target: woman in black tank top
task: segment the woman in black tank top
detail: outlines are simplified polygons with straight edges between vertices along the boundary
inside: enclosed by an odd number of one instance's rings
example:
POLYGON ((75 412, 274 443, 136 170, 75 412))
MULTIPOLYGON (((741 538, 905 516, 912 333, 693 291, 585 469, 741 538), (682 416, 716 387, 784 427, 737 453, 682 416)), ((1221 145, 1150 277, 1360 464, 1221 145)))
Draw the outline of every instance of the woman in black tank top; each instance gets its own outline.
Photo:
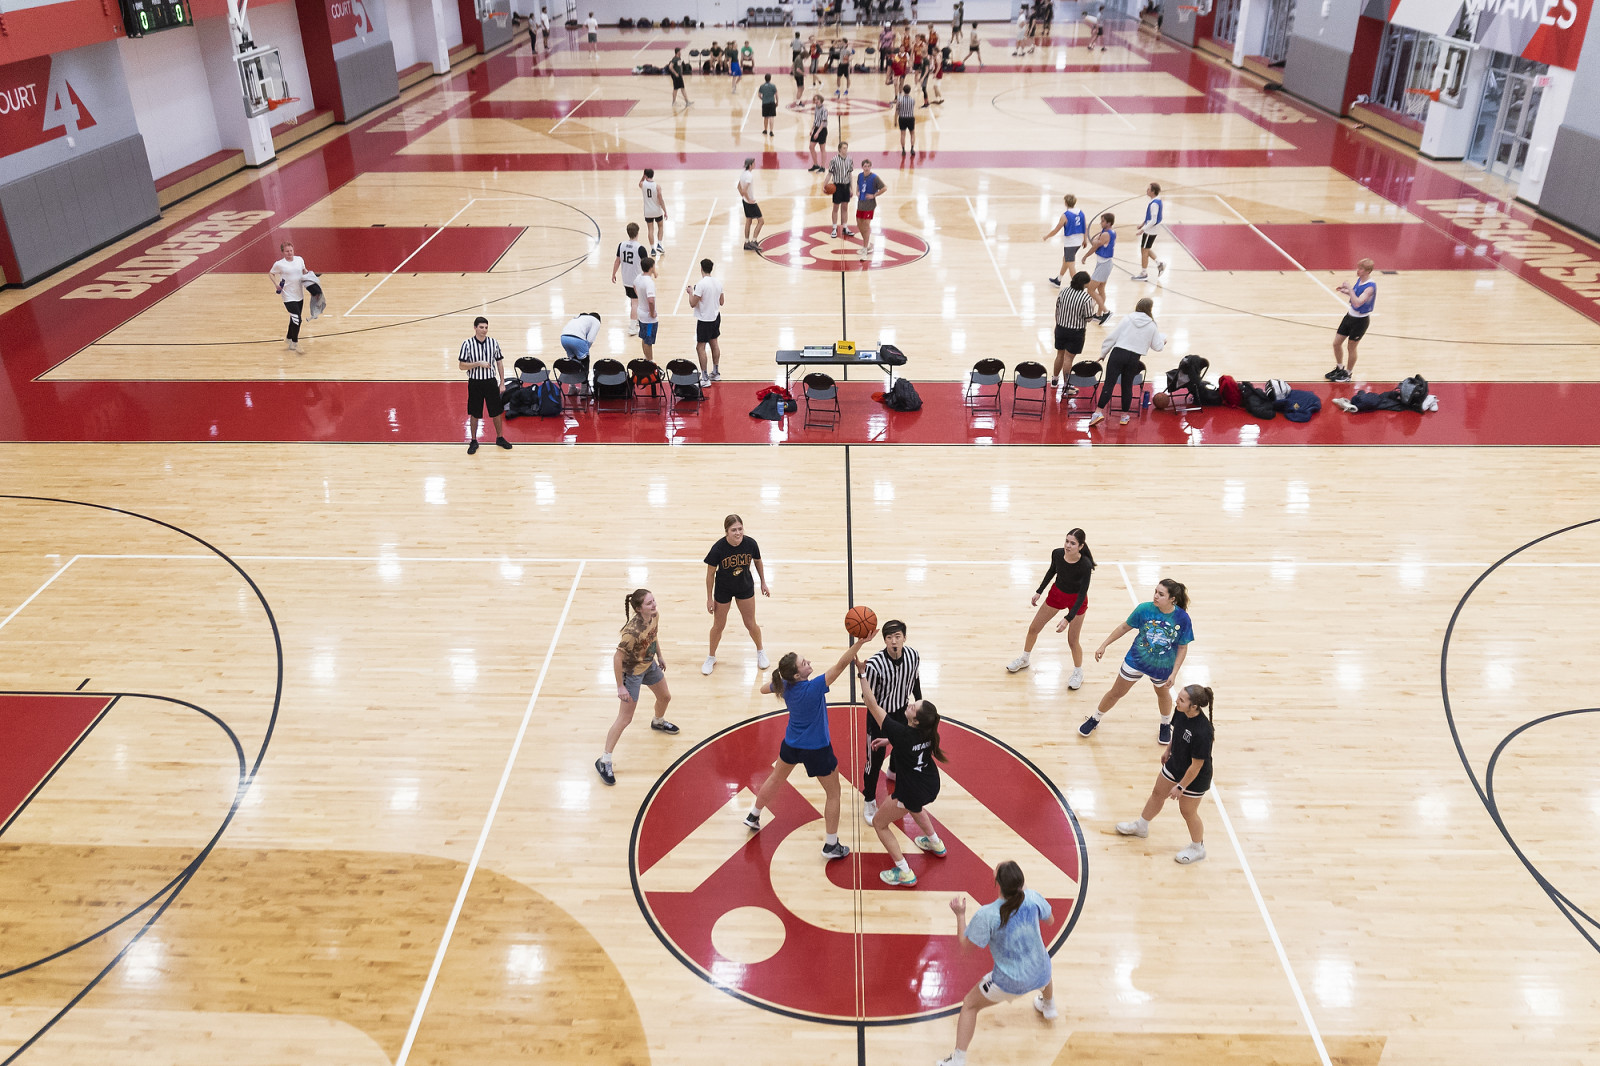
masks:
POLYGON ((1031 600, 1037 611, 1028 629, 1022 654, 1007 665, 1008 672, 1015 673, 1027 668, 1038 635, 1058 611, 1067 611, 1056 631, 1066 631, 1074 666, 1067 685, 1070 690, 1080 689, 1083 679, 1083 652, 1079 637, 1088 603, 1087 592, 1095 563, 1082 528, 1074 528, 1065 535, 1063 546, 1052 553, 1050 567, 1031 600), (1046 596, 1046 603, 1040 604, 1041 594, 1046 596))

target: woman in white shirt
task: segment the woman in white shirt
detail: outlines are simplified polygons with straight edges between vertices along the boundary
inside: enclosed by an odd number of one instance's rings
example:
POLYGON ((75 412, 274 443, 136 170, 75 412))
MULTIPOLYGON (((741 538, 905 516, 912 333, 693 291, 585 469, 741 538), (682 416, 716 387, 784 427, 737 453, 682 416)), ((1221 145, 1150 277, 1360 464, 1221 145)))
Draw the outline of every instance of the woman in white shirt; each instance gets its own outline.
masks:
POLYGON ((314 298, 320 298, 323 294, 314 274, 308 271, 302 258, 294 254, 293 242, 285 241, 280 244, 281 257, 271 268, 270 275, 289 315, 289 322, 286 339, 288 350, 298 351, 298 340, 305 297, 308 293, 314 298))
POLYGON ((583 363, 587 367, 591 346, 598 337, 600 325, 600 314, 586 311, 570 320, 563 329, 560 341, 568 357, 583 363))
POLYGON ((1120 423, 1126 425, 1130 419, 1134 380, 1139 374, 1143 358, 1150 350, 1163 350, 1167 339, 1157 328, 1152 316, 1153 300, 1147 297, 1137 301, 1135 312, 1121 320, 1102 342, 1102 355, 1107 361, 1096 409, 1088 424, 1090 429, 1105 419, 1113 383, 1120 382, 1122 402, 1120 423))

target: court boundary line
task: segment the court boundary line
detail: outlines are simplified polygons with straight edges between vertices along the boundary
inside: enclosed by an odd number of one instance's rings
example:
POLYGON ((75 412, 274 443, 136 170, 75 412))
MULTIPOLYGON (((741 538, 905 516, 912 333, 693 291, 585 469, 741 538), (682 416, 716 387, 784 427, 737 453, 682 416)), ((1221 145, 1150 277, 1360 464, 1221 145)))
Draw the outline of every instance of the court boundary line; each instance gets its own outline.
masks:
POLYGON ((1311 279, 1341 305, 1347 305, 1348 302, 1305 267, 1276 242, 1269 237, 1256 225, 1235 209, 1221 194, 1215 193, 1204 194, 1214 198, 1258 236, 1272 247, 1305 276, 1311 279))
MULTIPOLYGON (((1265 924, 1270 939, 1318 1055, 1321 1066, 1332 1066, 1331 1060, 1301 987, 1258 886, 1247 858, 1221 798, 1221 787, 1213 781, 1210 792, 1252 895, 1265 924)), ((1136 608, 1140 603, 1123 563, 1119 561, 1116 565, 1123 579, 1124 587, 1136 608)))
POLYGON ((479 836, 443 933, 401 1048, 395 1060, 395 1066, 405 1066, 413 1047, 474 877, 479 865, 530 724, 532 713, 540 695, 585 568, 584 562, 580 561, 541 666, 479 836))
MULTIPOLYGON (((558 128, 574 115, 577 110, 595 96, 598 91, 598 86, 586 96, 556 122, 554 126, 549 130, 549 134, 553 134, 558 128)), ((511 198, 497 198, 500 199, 513 199, 511 198)), ((643 47, 639 50, 642 51, 643 47)))
POLYGON ((434 239, 443 232, 458 218, 477 202, 478 197, 470 197, 464 205, 432 234, 430 235, 382 278, 372 288, 340 315, 342 319, 347 312, 352 312, 390 280, 413 258, 434 239))
MULTIPOLYGON (((74 555, 63 564, 48 578, 2 620, 0 620, 0 630, 4 628, 41 594, 74 563, 82 556, 74 555)), ((198 555, 193 558, 207 558, 198 555)))
MULTIPOLYGON (((701 249, 710 226, 716 218, 716 208, 721 196, 714 196, 705 221, 700 237, 688 262, 684 279, 684 287, 679 289, 673 308, 670 314, 674 316, 678 315, 685 289, 689 287, 691 273, 699 261, 701 249)), ((658 312, 660 302, 658 293, 658 312)))
POLYGON ((994 269, 1013 316, 1017 316, 1019 312, 1010 292, 1009 287, 995 257, 988 235, 984 230, 982 221, 976 214, 975 207, 970 196, 963 196, 969 210, 969 215, 972 219, 978 232, 982 243, 994 269))

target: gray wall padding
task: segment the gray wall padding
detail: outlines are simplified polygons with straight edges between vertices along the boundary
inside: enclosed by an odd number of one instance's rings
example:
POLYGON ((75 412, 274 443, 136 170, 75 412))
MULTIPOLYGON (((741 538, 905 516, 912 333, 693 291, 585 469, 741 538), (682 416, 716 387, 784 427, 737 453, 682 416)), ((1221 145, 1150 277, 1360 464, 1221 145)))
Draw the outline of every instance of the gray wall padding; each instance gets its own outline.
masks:
POLYGON ((160 211, 142 135, 135 134, 0 186, 0 207, 21 274, 11 282, 27 284, 55 269, 160 217, 160 211))
POLYGON ((1298 35, 1291 35, 1284 71, 1284 90, 1337 115, 1342 113, 1347 101, 1342 100, 1352 55, 1349 50, 1332 48, 1298 35))
POLYGON ((484 51, 489 52, 508 43, 513 38, 513 30, 509 19, 505 20, 503 25, 497 19, 490 19, 482 22, 482 31, 484 42, 484 51))
POLYGON ((375 108, 398 99, 399 91, 393 46, 387 39, 370 48, 335 58, 346 123, 352 121, 375 108))
POLYGON ((1204 0, 1162 0, 1162 18, 1161 33, 1170 39, 1189 46, 1194 46, 1196 23, 1192 12, 1189 21, 1181 21, 1179 7, 1184 4, 1196 6, 1204 0))
POLYGON ((1556 136, 1538 204, 1541 211, 1592 237, 1600 236, 1600 197, 1596 196, 1595 175, 1600 174, 1600 139, 1568 125, 1561 125, 1556 136))

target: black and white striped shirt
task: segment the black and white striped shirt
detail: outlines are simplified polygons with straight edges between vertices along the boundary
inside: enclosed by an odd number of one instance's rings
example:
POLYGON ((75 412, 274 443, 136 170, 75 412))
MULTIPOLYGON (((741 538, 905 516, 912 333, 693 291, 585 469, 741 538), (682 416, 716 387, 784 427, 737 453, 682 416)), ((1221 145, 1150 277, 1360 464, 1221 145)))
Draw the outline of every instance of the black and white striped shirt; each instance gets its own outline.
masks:
MULTIPOLYGON (((463 342, 458 358, 459 361, 491 359, 496 365, 504 359, 497 341, 491 337, 480 341, 473 335, 463 342)), ((467 368, 468 379, 473 380, 497 380, 499 375, 495 366, 472 365, 467 368)))
POLYGON ((879 705, 887 712, 903 711, 913 698, 920 698, 919 655, 912 647, 904 646, 899 660, 891 658, 886 650, 881 650, 869 658, 864 667, 879 705))
POLYGON ((1093 302, 1085 291, 1068 287, 1064 287, 1059 294, 1056 303, 1056 325, 1069 329, 1084 329, 1088 318, 1093 312, 1093 302))

